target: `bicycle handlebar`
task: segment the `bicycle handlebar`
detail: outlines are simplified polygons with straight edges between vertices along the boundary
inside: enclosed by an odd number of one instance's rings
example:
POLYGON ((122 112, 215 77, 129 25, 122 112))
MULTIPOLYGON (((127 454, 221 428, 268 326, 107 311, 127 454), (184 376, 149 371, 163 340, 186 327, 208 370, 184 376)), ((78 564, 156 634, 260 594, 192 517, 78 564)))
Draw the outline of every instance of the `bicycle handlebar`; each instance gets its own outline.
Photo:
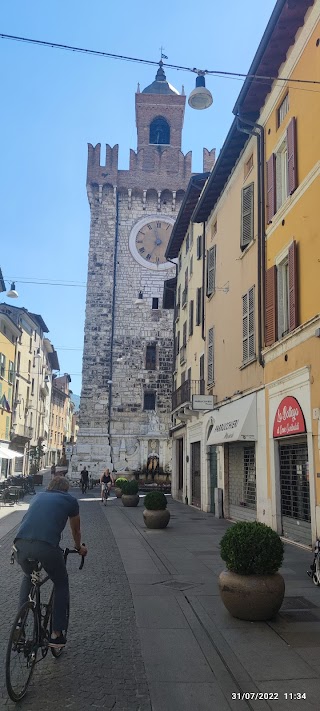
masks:
MULTIPOLYGON (((65 560, 66 560, 69 554, 73 554, 75 553, 79 554, 79 552, 74 548, 71 549, 67 548, 66 548, 64 552, 65 560)), ((84 565, 84 560, 85 556, 81 556, 81 562, 79 568, 81 571, 84 565)), ((86 544, 82 544, 80 545, 84 545, 86 544)))

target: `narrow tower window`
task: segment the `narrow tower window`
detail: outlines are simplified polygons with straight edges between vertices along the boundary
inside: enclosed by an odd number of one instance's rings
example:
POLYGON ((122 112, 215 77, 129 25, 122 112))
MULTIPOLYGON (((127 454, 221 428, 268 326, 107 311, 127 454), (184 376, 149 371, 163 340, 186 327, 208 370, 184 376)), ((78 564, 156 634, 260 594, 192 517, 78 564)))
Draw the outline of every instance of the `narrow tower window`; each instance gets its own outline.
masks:
POLYGON ((161 117, 157 117, 150 123, 150 132, 149 143, 159 145, 170 145, 170 127, 168 123, 165 118, 161 117))

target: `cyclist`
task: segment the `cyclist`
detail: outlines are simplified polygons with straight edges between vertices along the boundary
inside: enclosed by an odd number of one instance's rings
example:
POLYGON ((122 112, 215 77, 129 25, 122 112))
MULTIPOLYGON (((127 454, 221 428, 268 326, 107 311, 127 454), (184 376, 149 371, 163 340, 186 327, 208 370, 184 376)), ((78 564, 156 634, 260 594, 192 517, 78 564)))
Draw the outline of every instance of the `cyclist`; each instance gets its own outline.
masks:
POLYGON ((80 476, 81 482, 82 494, 86 493, 88 486, 89 473, 85 465, 83 469, 81 472, 80 476))
POLYGON ((50 647, 58 648, 66 645, 66 632, 68 624, 69 594, 68 576, 62 550, 59 546, 61 535, 69 518, 70 527, 76 550, 82 556, 87 556, 87 547, 81 544, 81 537, 79 507, 78 501, 68 493, 69 483, 65 477, 55 476, 50 482, 46 491, 38 494, 32 502, 22 521, 14 542, 16 558, 23 571, 24 575, 20 590, 20 607, 27 601, 31 586, 30 575, 34 566, 31 560, 38 560, 54 584, 53 623, 53 628, 49 643, 50 647))
POLYGON ((106 488, 110 491, 112 485, 114 485, 114 479, 109 469, 110 468, 106 468, 102 474, 100 478, 101 488, 101 500, 103 503, 104 499, 104 492, 106 488))

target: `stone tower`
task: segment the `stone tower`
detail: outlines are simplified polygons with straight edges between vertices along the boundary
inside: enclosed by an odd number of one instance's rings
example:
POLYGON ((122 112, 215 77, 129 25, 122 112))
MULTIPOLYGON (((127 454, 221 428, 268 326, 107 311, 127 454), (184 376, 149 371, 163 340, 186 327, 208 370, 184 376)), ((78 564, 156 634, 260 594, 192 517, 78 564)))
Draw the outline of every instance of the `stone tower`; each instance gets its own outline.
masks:
MULTIPOLYGON (((129 170, 118 170, 118 146, 107 146, 104 166, 100 164, 100 145, 88 147, 87 190, 91 215, 83 364, 83 381, 80 406, 80 426, 73 469, 80 469, 85 463, 93 475, 98 474, 106 465, 118 471, 131 470, 146 466, 150 456, 158 458, 160 466, 171 468, 171 447, 168 435, 170 424, 172 379, 172 312, 162 308, 163 286, 165 280, 175 275, 175 267, 165 260, 165 251, 173 225, 191 175, 191 153, 182 155, 181 142, 186 97, 180 94, 168 83, 160 61, 155 81, 140 93, 139 86, 135 98, 137 134, 137 151, 131 150, 129 170)), ((215 155, 204 149, 205 170, 215 155)))

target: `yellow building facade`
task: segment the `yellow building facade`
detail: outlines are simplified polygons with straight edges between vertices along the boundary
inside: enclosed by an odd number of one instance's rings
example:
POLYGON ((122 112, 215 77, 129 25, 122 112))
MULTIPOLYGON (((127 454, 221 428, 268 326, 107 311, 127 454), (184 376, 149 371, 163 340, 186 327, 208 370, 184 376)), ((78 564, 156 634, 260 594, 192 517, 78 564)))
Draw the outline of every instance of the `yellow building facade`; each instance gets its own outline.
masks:
POLYGON ((320 21, 320 2, 316 1, 309 10, 281 69, 281 76, 288 78, 285 82, 276 82, 269 96, 259 119, 265 129, 266 167, 266 346, 264 353, 265 365, 268 483, 273 513, 273 527, 286 537, 309 546, 320 533, 320 456, 320 296, 318 284, 320 273, 320 243, 318 206, 320 191, 320 137, 318 127, 320 111, 320 93, 310 85, 297 84, 295 80, 308 79, 320 82, 319 45, 320 21))
POLYGON ((20 335, 20 331, 8 315, 0 312, 0 471, 3 476, 7 473, 8 459, 1 457, 1 447, 6 448, 10 445, 12 422, 12 415, 13 397, 15 378, 15 364, 16 342, 20 335))

